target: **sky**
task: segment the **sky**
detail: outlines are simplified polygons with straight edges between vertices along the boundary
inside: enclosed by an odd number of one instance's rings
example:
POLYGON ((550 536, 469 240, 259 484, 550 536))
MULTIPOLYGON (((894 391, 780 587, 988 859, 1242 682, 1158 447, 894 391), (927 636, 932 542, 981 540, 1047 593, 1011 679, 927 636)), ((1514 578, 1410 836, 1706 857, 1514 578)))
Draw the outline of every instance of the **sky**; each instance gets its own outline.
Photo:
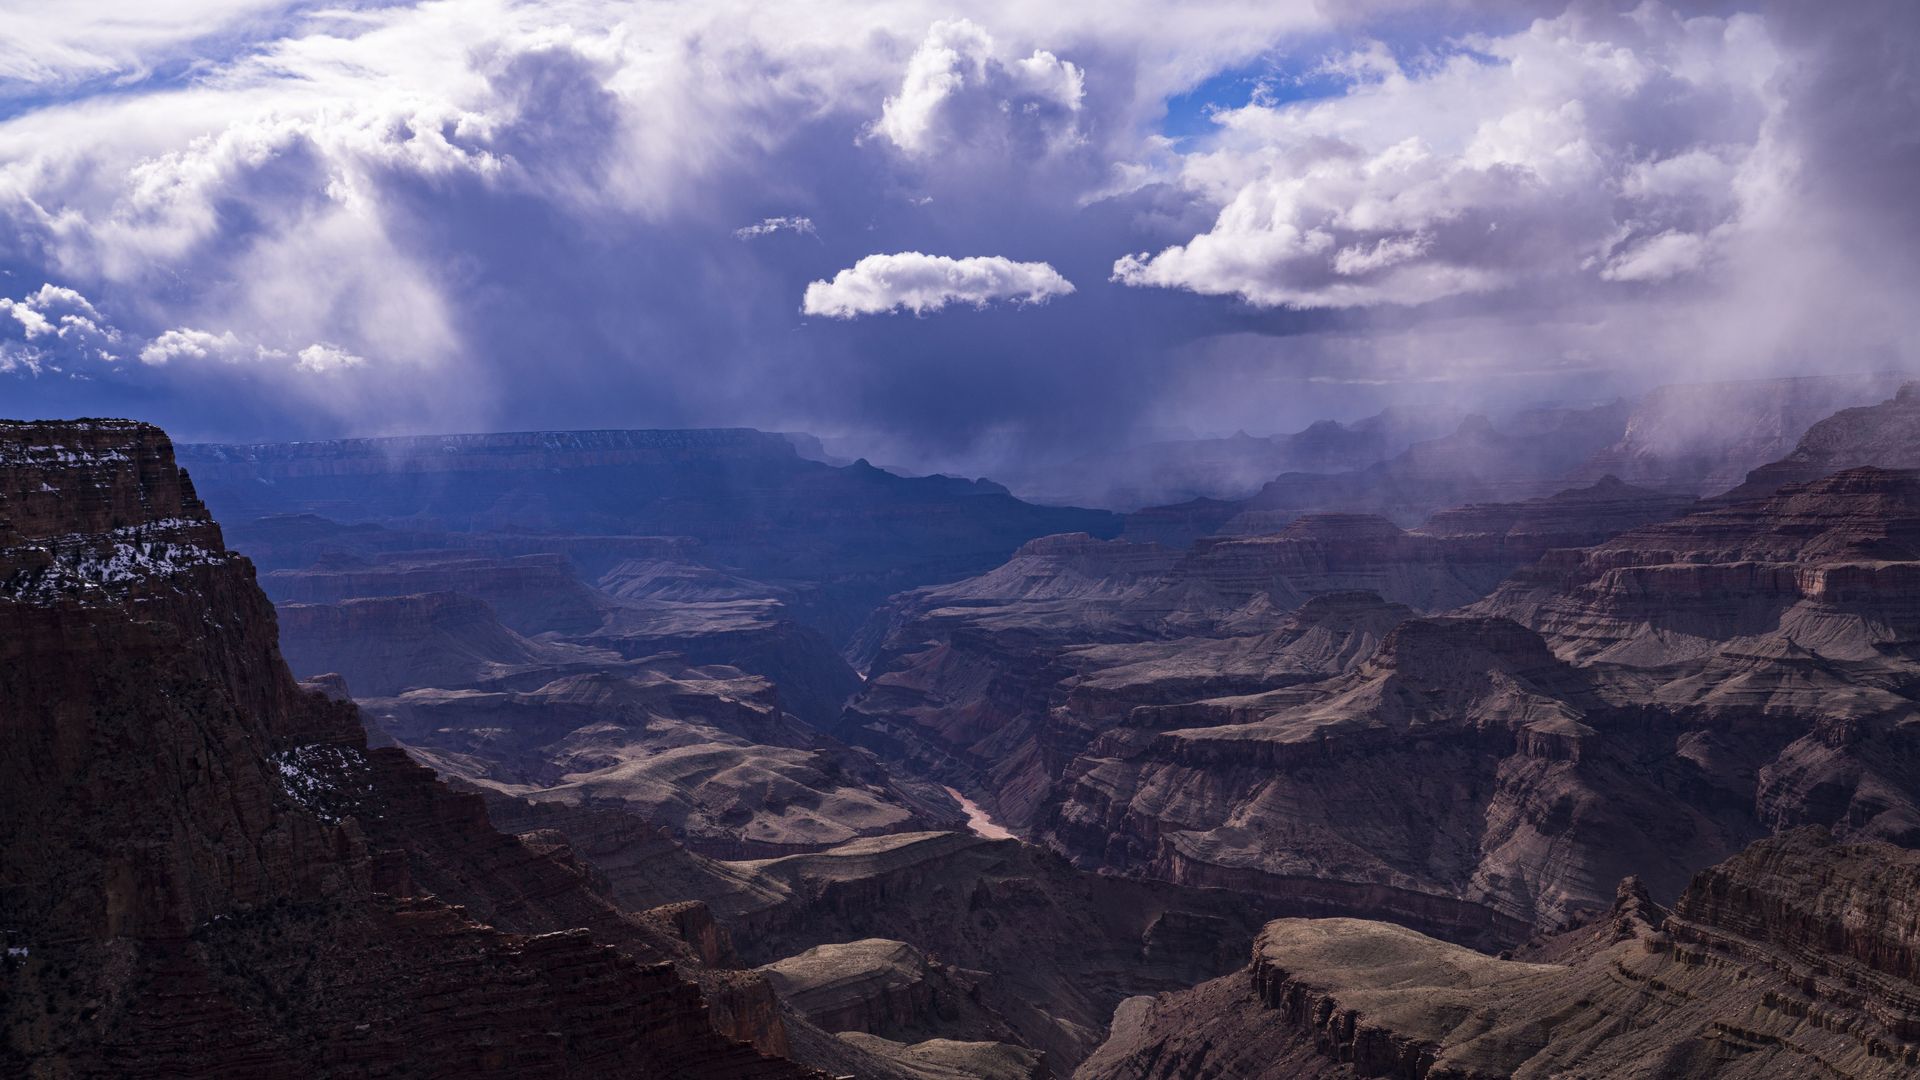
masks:
POLYGON ((1602 401, 1664 382, 1919 367, 1920 7, 1907 0, 1667 2, 1225 0, 1219 3, 633 2, 174 0, 0 0, 0 416, 126 415, 158 422, 185 441, 548 428, 738 426, 811 431, 881 463, 975 474, 1176 433, 1279 432, 1401 405, 1484 409, 1602 401))

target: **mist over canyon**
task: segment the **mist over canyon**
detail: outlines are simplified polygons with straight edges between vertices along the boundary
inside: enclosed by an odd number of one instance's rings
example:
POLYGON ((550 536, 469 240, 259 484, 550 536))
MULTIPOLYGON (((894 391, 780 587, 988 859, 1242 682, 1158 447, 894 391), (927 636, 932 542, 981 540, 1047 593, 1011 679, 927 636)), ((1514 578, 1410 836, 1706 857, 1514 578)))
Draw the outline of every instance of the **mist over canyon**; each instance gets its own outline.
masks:
POLYGON ((137 11, 119 1, 0 4, 0 1073, 17 1077, 1074 1080, 1912 1077, 1920 1059, 1920 356, 1915 353, 1920 17, 1906 5, 1717 0, 1019 5, 197 0, 137 11))

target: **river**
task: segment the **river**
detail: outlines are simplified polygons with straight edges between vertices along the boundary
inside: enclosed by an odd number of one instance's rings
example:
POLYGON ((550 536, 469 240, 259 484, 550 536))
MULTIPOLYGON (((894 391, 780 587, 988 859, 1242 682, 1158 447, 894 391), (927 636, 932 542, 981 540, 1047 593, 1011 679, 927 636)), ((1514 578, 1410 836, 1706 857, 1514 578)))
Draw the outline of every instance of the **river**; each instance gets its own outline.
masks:
POLYGON ((969 828, 979 836, 989 839, 1016 839, 1015 835, 1005 828, 995 823, 989 815, 973 801, 951 786, 943 788, 960 803, 967 816, 969 828))

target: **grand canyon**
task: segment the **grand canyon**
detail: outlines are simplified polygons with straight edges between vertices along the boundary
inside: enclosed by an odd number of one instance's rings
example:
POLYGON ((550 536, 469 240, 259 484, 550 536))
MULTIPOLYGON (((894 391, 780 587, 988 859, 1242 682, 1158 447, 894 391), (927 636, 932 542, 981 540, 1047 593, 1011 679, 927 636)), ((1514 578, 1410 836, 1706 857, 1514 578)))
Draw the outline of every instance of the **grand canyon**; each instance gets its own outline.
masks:
POLYGON ((27 1080, 851 1080, 1677 1080, 1920 1077, 1920 255, 1920 17, 1894 0, 1820 9, 1779 0, 1052 5, 475 0, 95 2, 60 11, 0 2, 0 1071, 27 1080))

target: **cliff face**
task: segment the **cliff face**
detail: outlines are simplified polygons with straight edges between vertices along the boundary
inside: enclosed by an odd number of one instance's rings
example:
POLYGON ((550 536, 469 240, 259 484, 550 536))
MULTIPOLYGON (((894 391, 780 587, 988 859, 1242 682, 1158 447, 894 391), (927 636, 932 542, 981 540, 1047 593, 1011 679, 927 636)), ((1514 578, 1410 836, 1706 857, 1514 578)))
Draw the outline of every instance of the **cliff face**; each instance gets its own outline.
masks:
POLYGON ((27 1075, 304 1075, 801 1076, 804 1071, 716 1034, 699 988, 678 974, 672 939, 618 913, 569 869, 492 830, 476 797, 452 794, 395 750, 367 750, 353 707, 296 686, 276 649, 274 615, 245 560, 229 551, 156 428, 102 421, 0 426, 0 719, 9 751, 0 762, 0 922, 9 932, 4 1018, 7 1071, 27 1075))
POLYGON ((1764 498, 1718 506, 1671 521, 1635 529, 1584 551, 1557 553, 1502 586, 1476 609, 1509 615, 1539 630, 1560 654, 1580 661, 1611 660, 1650 667, 1700 657, 1729 640, 1771 637, 1831 659, 1870 660, 1901 648, 1915 631, 1915 571, 1920 550, 1920 474, 1861 467, 1786 488, 1764 498))
POLYGON ((1878 844, 1844 845, 1813 829, 1764 841, 1696 878, 1669 916, 1626 884, 1610 916, 1564 941, 1539 943, 1530 953, 1551 962, 1498 959, 1446 945, 1395 926, 1346 920, 1286 920, 1269 924, 1254 946, 1252 964, 1238 975, 1122 1010, 1114 1035, 1076 1075, 1084 1080, 1203 1077, 1539 1077, 1563 1075, 1768 1077, 1809 1073, 1840 1077, 1900 1077, 1920 1067, 1920 991, 1913 962, 1916 924, 1910 902, 1920 855, 1878 844))
POLYGON ((1738 846, 1757 828, 1723 812, 1715 796, 1694 802, 1664 793, 1657 771, 1639 763, 1673 733, 1612 701, 1604 683, 1555 659, 1536 636, 1506 620, 1414 619, 1395 627, 1374 655, 1347 674, 1260 693, 1136 707, 1069 762, 1046 835, 1088 864, 1194 884, 1233 887, 1269 896, 1302 913, 1358 913, 1395 919, 1454 940, 1495 946, 1524 938, 1532 926, 1562 926, 1605 904, 1604 882, 1618 867, 1637 866, 1675 888, 1691 869, 1738 846))

